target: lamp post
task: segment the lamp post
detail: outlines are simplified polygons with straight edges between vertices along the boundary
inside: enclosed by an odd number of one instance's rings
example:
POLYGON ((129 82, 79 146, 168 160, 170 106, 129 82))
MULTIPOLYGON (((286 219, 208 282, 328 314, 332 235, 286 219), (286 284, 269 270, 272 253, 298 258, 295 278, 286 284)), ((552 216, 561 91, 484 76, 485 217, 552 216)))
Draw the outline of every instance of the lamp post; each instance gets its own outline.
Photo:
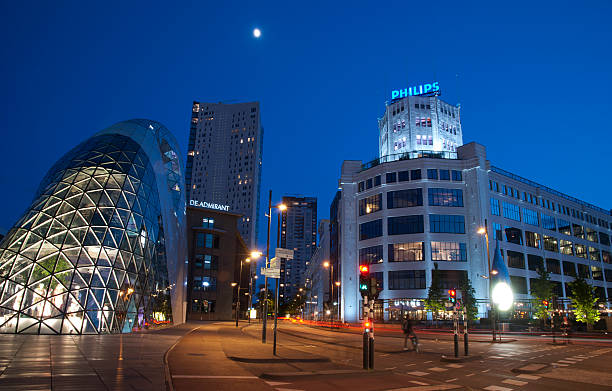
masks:
MULTIPOLYGON (((240 270, 238 284, 238 297, 236 307, 237 311, 235 312, 237 313, 236 320, 236 327, 238 327, 238 323, 240 311, 240 295, 242 278, 243 270, 243 263, 247 263, 250 264, 251 260, 252 259, 256 259, 260 257, 261 256, 261 252, 257 251, 252 251, 250 255, 251 255, 251 257, 240 261, 240 270)), ((249 289, 249 300, 251 300, 250 291, 250 286, 249 289)), ((250 267, 249 269, 249 276, 250 274, 250 267)), ((250 320, 250 315, 248 317, 250 320)))
MULTIPOLYGON (((279 284, 280 277, 276 279, 275 290, 275 301, 274 322, 273 345, 273 355, 276 355, 277 341, 277 334, 278 316, 279 294, 279 284)), ((280 242, 281 215, 278 216, 277 243, 277 248, 281 247, 280 246, 280 242)), ((276 206, 281 213, 287 210, 287 206, 281 203, 276 206)), ((280 262, 280 258, 278 261, 280 262)))
MULTIPOLYGON (((334 282, 333 284, 333 264, 332 264, 328 261, 324 261, 323 263, 323 267, 330 270, 329 283, 330 281, 330 304, 333 306, 334 301, 333 300, 334 296, 333 291, 334 282)), ((330 317, 332 318, 331 320, 333 321, 333 311, 332 313, 331 310, 329 314, 332 314, 330 317)))
POLYGON ((485 235, 486 248, 487 252, 487 257, 488 273, 487 277, 488 283, 488 289, 491 309, 492 325, 492 339, 494 343, 496 340, 495 331, 496 327, 494 306, 491 297, 491 269, 490 256, 489 245, 488 226, 487 219, 485 219, 484 227, 479 228, 478 234, 485 235))
MULTIPOLYGON (((238 321, 238 304, 236 304, 235 307, 236 325, 238 321)), ((231 282, 231 286, 234 287, 238 286, 238 283, 234 282, 231 282)), ((238 293, 238 303, 239 301, 239 291, 238 293)))
POLYGON ((341 282, 339 281, 335 281, 335 284, 337 288, 338 295, 337 306, 338 309, 337 318, 339 322, 341 318, 340 314, 340 310, 339 295, 341 282))

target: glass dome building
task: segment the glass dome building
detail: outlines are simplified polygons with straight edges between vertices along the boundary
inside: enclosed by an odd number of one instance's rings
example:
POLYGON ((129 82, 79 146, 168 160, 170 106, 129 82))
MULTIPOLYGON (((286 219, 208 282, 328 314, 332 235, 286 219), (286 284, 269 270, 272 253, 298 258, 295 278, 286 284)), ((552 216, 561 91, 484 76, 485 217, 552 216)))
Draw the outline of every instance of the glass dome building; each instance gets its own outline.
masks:
POLYGON ((121 122, 99 132, 70 151, 53 166, 42 181, 30 207, 0 243, 0 332, 9 333, 56 334, 115 333, 128 332, 149 322, 173 320, 180 324, 184 318, 185 215, 184 179, 181 170, 183 166, 176 140, 162 124, 148 120, 130 120, 121 122))

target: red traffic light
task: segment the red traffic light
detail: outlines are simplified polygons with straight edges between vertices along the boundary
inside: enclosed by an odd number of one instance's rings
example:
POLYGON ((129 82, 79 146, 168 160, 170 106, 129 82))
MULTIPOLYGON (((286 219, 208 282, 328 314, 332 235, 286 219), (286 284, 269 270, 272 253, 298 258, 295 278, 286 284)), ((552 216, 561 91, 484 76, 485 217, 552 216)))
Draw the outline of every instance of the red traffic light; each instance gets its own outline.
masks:
POLYGON ((543 300, 542 303, 547 309, 549 305, 549 302, 546 300, 543 300))
POLYGON ((365 322, 364 325, 365 328, 369 328, 370 326, 370 322, 365 322))
POLYGON ((450 290, 448 291, 449 295, 449 296, 454 297, 456 297, 456 291, 454 290, 450 290))
POLYGON ((359 267, 360 273, 368 273, 369 271, 369 269, 367 265, 360 265, 359 267))

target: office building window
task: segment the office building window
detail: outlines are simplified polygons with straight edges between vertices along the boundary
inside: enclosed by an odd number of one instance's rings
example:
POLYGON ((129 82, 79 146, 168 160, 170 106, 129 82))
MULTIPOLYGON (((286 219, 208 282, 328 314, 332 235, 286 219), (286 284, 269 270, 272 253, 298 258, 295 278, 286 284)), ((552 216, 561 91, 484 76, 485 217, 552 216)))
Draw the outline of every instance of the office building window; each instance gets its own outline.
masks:
POLYGON ((382 219, 378 219, 370 222, 360 224, 359 228, 360 232, 359 240, 365 240, 373 238, 382 236, 382 219))
POLYGON ((359 200, 359 215, 361 216, 379 211, 382 207, 382 195, 381 193, 374 195, 359 200))
POLYGON ((556 252, 560 251, 558 249, 558 242, 557 238, 551 236, 543 235, 544 249, 547 251, 556 252))
POLYGON ((600 260, 600 254, 598 249, 594 247, 589 246, 588 251, 589 249, 589 258, 590 260, 599 262, 600 260))
POLYGON ((467 252, 465 243, 449 242, 437 242, 431 241, 431 257, 432 261, 450 261, 467 262, 467 252))
POLYGON ((527 208, 523 208, 523 215, 524 221, 525 223, 530 225, 539 226, 538 216, 538 212, 527 208))
POLYGON ((575 243, 574 245, 575 251, 575 255, 578 257, 587 259, 587 251, 586 246, 581 244, 575 243))
POLYGON ((523 244, 522 237, 522 232, 520 229, 512 227, 507 226, 506 225, 504 229, 506 236, 506 240, 507 242, 521 245, 523 244))
POLYGON ((438 170, 436 169, 427 169, 427 178, 431 180, 437 180, 438 178, 438 170))
POLYGON ((391 191, 387 192, 387 208, 389 209, 410 207, 419 206, 423 206, 422 188, 416 189, 408 189, 396 191, 391 191))
POLYGON ((408 243, 404 243, 388 244, 388 250, 389 262, 405 262, 424 261, 423 253, 424 255, 424 242, 410 242, 408 243))
POLYGON ((421 172, 421 170, 419 169, 414 169, 416 170, 411 170, 410 174, 411 180, 418 180, 422 179, 421 172))
POLYGON ((561 219, 558 219, 558 229, 560 233, 570 236, 572 235, 571 230, 571 226, 569 222, 561 219))
POLYGON ((201 248, 219 248, 219 238, 217 235, 205 233, 197 233, 196 236, 196 247, 201 248))
POLYGON ((491 214, 496 216, 500 216, 500 209, 499 200, 496 199, 492 197, 490 199, 491 214))
POLYGON ((599 232, 599 240, 602 245, 610 246, 610 238, 608 234, 601 232, 599 232))
POLYGON ((598 233, 594 229, 587 227, 586 230, 586 239, 589 241, 596 243, 598 242, 598 233))
POLYGON ((520 214, 520 210, 518 206, 504 201, 502 202, 503 208, 503 216, 506 218, 517 221, 521 222, 520 214))
POLYGON ((362 265, 366 264, 366 265, 378 263, 383 263, 383 245, 371 246, 373 247, 361 248, 359 251, 359 264, 362 265))
POLYGON ((399 271, 388 271, 389 290, 393 290, 418 289, 426 289, 425 270, 401 270, 399 271))
POLYGON ((424 233, 424 223, 422 215, 412 215, 408 216, 388 217, 388 235, 398 235, 405 234, 424 233))
POLYGON ((501 224, 497 223, 494 223, 492 224, 493 228, 493 239, 496 240, 503 240, 501 224))
POLYGON ((217 287, 217 281, 216 277, 208 276, 204 276, 202 277, 201 278, 201 289, 202 291, 215 292, 217 287))
POLYGON ((510 276, 510 280, 512 289, 514 293, 521 294, 528 294, 527 289, 526 278, 518 276, 510 276))
POLYGON ((397 174, 394 172, 390 173, 386 173, 386 183, 395 183, 397 180, 397 174))
POLYGON ((381 184, 381 176, 379 175, 374 177, 374 186, 380 186, 381 184))
POLYGON ((541 214, 542 226, 544 228, 552 231, 556 231, 556 229, 555 218, 551 216, 543 214, 541 214))
POLYGON ((524 254, 522 253, 509 250, 506 251, 507 255, 508 267, 516 268, 521 269, 525 269, 525 265, 524 254))
POLYGON ((409 181, 409 171, 400 171, 398 174, 398 178, 399 182, 402 182, 409 181))
POLYGON ((455 181, 462 181, 462 172, 457 170, 452 170, 452 180, 455 181))
POLYGON ((572 244, 572 242, 567 240, 560 240, 560 252, 563 254, 568 255, 572 255, 574 254, 572 244))
POLYGON ((563 266, 563 274, 567 276, 576 277, 576 268, 574 262, 564 261, 562 262, 563 266))
POLYGON ((429 206, 434 206, 463 207, 463 193, 461 189, 430 188, 429 187, 428 192, 429 206))
POLYGON ((584 229, 582 225, 577 224, 573 223, 572 226, 573 232, 575 237, 584 239, 584 229))
MULTIPOLYGON (((612 282, 612 269, 604 269, 605 271, 605 280, 608 282, 612 282)), ((609 297, 612 297, 612 295, 610 295, 610 290, 609 292, 609 297)), ((612 289, 612 288, 608 288, 611 289, 612 289)))
POLYGON ((204 228, 213 229, 214 227, 214 219, 212 218, 203 218, 202 223, 202 227, 204 228))
POLYGON ((218 268, 218 256, 212 255, 208 255, 208 254, 203 256, 203 268, 206 270, 217 270, 218 268))
POLYGON ((541 242, 540 235, 537 233, 532 232, 528 231, 525 231, 525 244, 530 247, 537 248, 541 248, 541 242))
POLYGON ((440 169, 439 172, 439 179, 442 180, 450 180, 450 172, 451 171, 447 170, 440 169))
POLYGON ((429 214, 430 226, 430 233, 450 233, 465 234, 465 219, 463 215, 443 215, 429 214))
POLYGON ((603 281, 603 275, 601 267, 595 266, 591 266, 592 278, 592 279, 597 280, 603 281))
POLYGON ((583 278, 588 279, 591 277, 590 274, 590 267, 587 265, 582 264, 578 263, 577 266, 578 272, 578 276, 583 278))
POLYGON ((366 189, 371 189, 373 187, 373 183, 372 178, 370 178, 366 180, 366 189))
POLYGON ((528 266, 529 270, 536 271, 539 269, 544 269, 543 262, 543 258, 540 256, 535 255, 531 254, 527 254, 528 262, 528 266))
POLYGON ((546 270, 551 273, 556 274, 561 274, 561 268, 560 261, 556 259, 548 258, 546 260, 546 270))
POLYGON ((601 252, 602 256, 602 260, 604 263, 611 264, 612 262, 612 256, 610 252, 603 250, 601 252))
POLYGON ((366 182, 362 181, 358 183, 358 192, 363 192, 365 189, 365 183, 366 182))

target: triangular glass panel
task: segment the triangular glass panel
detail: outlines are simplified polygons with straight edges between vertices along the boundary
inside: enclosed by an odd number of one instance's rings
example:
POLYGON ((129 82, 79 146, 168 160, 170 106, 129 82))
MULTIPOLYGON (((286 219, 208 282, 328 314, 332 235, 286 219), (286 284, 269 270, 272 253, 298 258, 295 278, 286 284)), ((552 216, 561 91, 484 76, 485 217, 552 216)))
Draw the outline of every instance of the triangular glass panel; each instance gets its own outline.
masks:
POLYGON ((78 211, 82 216, 85 221, 89 224, 95 212, 95 209, 93 208, 89 208, 87 209, 81 209, 78 211))
POLYGON ((106 227, 107 225, 107 223, 102 216, 100 211, 98 208, 94 214, 91 223, 92 226, 99 226, 106 227))

